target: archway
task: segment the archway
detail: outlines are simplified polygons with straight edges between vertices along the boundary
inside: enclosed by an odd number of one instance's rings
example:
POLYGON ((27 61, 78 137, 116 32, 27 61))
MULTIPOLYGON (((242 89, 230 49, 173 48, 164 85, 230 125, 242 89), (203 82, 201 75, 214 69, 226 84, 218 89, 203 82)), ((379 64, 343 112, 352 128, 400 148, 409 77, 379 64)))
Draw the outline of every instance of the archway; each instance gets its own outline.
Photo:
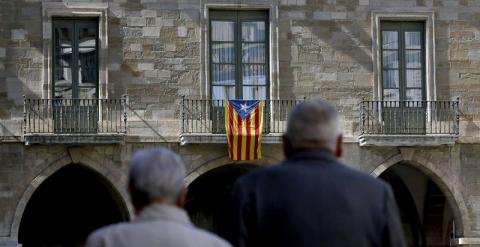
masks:
POLYGON ((106 225, 127 220, 128 216, 128 210, 111 184, 99 174, 89 168, 75 164, 70 164, 60 169, 49 177, 37 188, 27 204, 20 223, 18 240, 24 247, 35 246, 83 246, 87 236, 94 230, 106 225))
POLYGON ((427 175, 418 169, 405 162, 401 162, 385 170, 379 177, 390 184, 396 199, 399 209, 407 245, 413 247, 432 247, 449 246, 450 239, 455 235, 455 227, 453 210, 446 196, 435 182, 427 175))
POLYGON ((237 178, 258 167, 258 166, 246 164, 236 164, 232 165, 225 165, 211 170, 201 175, 190 184, 187 198, 186 209, 189 214, 192 221, 199 227, 206 229, 223 237, 227 237, 229 229, 229 204, 233 185, 237 178))

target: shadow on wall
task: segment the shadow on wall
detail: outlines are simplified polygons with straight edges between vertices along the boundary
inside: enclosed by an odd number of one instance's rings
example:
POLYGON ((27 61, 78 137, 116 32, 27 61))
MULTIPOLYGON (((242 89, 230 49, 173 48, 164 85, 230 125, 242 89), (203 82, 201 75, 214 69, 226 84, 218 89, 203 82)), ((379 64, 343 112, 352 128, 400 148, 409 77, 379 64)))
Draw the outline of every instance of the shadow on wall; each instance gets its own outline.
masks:
MULTIPOLYGON (((338 100, 338 94, 334 90, 342 89, 352 93, 352 86, 355 88, 353 72, 372 73, 371 42, 371 35, 364 30, 370 28, 370 22, 365 10, 354 12, 357 2, 353 1, 344 1, 333 6, 325 1, 319 1, 307 0, 304 6, 299 6, 297 11, 294 6, 280 6, 280 59, 281 97, 292 97, 294 90, 281 90, 288 87, 298 89, 298 93, 308 97, 315 96, 320 96, 328 100, 338 100), (333 12, 331 8, 345 9, 350 12, 333 12), (342 85, 336 81, 341 81, 346 84, 342 85), (306 11, 305 6, 312 6, 306 11)), ((361 92, 360 98, 371 95, 371 91, 361 92)), ((370 89, 372 84, 368 82, 370 89)))
MULTIPOLYGON (((198 9, 188 9, 180 11, 174 11, 181 3, 174 2, 161 6, 157 3, 129 3, 110 3, 108 11, 108 57, 100 59, 106 59, 109 69, 108 75, 109 79, 108 94, 110 98, 119 98, 124 94, 130 94, 130 111, 129 118, 135 120, 133 127, 150 129, 149 133, 165 140, 159 132, 160 124, 151 113, 156 110, 173 112, 170 116, 178 120, 181 98, 177 97, 178 91, 186 86, 177 82, 196 68, 195 63, 199 62, 197 50, 191 34, 195 37, 197 31, 192 28, 186 30, 185 37, 178 38, 177 25, 186 25, 187 19, 193 23, 200 18, 198 9), (156 26, 162 30, 162 35, 155 37, 143 37, 142 26, 128 26, 127 16, 132 12, 140 12, 140 10, 159 10, 154 16, 171 17, 172 22, 164 23, 165 19, 153 17, 146 17, 146 26, 156 26), (172 75, 170 80, 155 81, 159 71, 171 71, 172 75), (150 71, 140 70, 138 63, 152 63, 155 67, 150 71), (175 51, 167 51, 167 46, 177 39, 184 39, 178 43, 175 51), (178 70, 179 63, 187 63, 183 61, 189 61, 189 66, 182 70, 178 70), (163 59, 170 59, 168 63, 163 63, 163 59), (150 79, 152 72, 158 73, 150 79), (180 15, 185 17, 180 21, 180 15)), ((0 119, 11 120, 16 119, 14 123, 2 121, 4 135, 10 135, 17 136, 21 135, 20 121, 23 117, 23 95, 32 98, 42 98, 50 83, 43 81, 44 57, 43 51, 42 2, 31 2, 23 0, 15 1, 3 1, 0 10, 1 21, 4 28, 0 29, 0 83, 0 119)))

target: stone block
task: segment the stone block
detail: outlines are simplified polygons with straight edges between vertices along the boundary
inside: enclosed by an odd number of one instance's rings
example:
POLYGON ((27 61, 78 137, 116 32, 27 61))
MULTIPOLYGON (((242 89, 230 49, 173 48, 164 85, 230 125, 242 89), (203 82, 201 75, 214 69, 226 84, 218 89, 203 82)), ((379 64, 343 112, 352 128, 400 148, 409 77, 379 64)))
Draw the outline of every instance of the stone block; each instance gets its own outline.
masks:
POLYGON ((147 37, 159 37, 160 35, 160 28, 158 27, 143 27, 142 30, 142 36, 147 37))
POLYGON ((176 51, 176 45, 173 43, 169 43, 165 45, 165 50, 168 51, 176 51))
POLYGON ((20 40, 25 40, 26 38, 27 31, 24 29, 12 29, 11 32, 11 39, 15 41, 20 40))
POLYGON ((177 33, 178 37, 187 37, 188 33, 188 29, 184 26, 181 26, 177 28, 177 33))
POLYGON ((345 12, 333 12, 331 13, 332 19, 339 20, 345 20, 347 17, 347 13, 345 12))
POLYGON ((0 58, 5 58, 6 56, 6 48, 0 48, 0 58))
POLYGON ((137 43, 135 44, 130 44, 129 49, 130 47, 130 51, 143 51, 143 47, 142 44, 137 44, 137 43))
POLYGON ((320 11, 315 11, 313 14, 313 19, 318 20, 331 20, 332 18, 332 17, 330 12, 320 11))
POLYGON ((359 5, 369 5, 369 0, 359 0, 359 5))
POLYGON ((141 11, 141 16, 144 17, 155 17, 157 16, 157 12, 155 10, 151 10, 145 9, 141 11))
POLYGON ((158 73, 158 77, 161 78, 170 78, 171 76, 171 71, 169 70, 159 70, 158 73))
POLYGON ((137 66, 138 69, 141 70, 153 70, 154 68, 154 64, 152 63, 139 63, 137 66))
POLYGON ((134 26, 141 27, 146 26, 146 19, 141 17, 128 17, 127 20, 127 26, 134 26))
POLYGON ((304 20, 306 18, 305 13, 304 11, 296 11, 291 10, 293 11, 287 11, 282 13, 281 16, 283 18, 285 18, 293 20, 304 20))

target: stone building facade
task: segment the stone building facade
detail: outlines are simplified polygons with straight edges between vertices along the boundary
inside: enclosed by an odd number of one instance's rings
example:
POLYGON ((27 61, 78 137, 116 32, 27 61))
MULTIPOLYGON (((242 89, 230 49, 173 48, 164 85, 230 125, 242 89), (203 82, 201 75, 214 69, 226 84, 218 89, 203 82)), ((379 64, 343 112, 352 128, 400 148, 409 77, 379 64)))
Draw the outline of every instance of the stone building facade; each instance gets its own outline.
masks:
POLYGON ((134 150, 154 146, 166 146, 180 153, 187 166, 188 174, 186 181, 191 186, 188 209, 194 222, 222 235, 221 211, 234 178, 256 167, 271 165, 283 159, 280 138, 289 108, 298 100, 320 97, 334 104, 341 113, 343 122, 345 163, 388 181, 393 187, 401 212, 406 236, 411 246, 480 246, 480 132, 478 127, 480 116, 480 0, 189 0, 121 0, 99 1, 1 0, 0 6, 0 246, 28 246, 42 242, 50 246, 82 244, 86 233, 102 225, 131 218, 134 214, 126 193, 127 162, 134 150), (254 162, 232 162, 228 157, 225 137, 222 133, 221 100, 223 96, 265 99, 269 102, 264 118, 267 128, 264 135, 262 159, 254 162), (246 68, 255 68, 249 75, 246 68))

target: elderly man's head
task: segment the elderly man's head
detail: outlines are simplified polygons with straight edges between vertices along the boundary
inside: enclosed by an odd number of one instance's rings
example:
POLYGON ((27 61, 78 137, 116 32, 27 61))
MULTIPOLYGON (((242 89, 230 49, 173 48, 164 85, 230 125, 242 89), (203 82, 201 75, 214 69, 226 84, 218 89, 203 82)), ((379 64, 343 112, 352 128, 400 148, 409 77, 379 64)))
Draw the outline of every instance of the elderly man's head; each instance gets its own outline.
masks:
POLYGON ((152 148, 139 151, 135 153, 130 161, 129 184, 129 189, 133 204, 138 211, 152 202, 168 203, 182 207, 185 201, 186 189, 184 181, 185 175, 185 167, 180 157, 172 151, 164 148, 152 148))
POLYGON ((289 116, 286 133, 284 137, 284 149, 286 156, 289 156, 297 151, 306 149, 319 148, 327 149, 339 157, 341 154, 341 136, 339 116, 335 108, 325 101, 318 99, 302 102, 293 109, 289 116))

